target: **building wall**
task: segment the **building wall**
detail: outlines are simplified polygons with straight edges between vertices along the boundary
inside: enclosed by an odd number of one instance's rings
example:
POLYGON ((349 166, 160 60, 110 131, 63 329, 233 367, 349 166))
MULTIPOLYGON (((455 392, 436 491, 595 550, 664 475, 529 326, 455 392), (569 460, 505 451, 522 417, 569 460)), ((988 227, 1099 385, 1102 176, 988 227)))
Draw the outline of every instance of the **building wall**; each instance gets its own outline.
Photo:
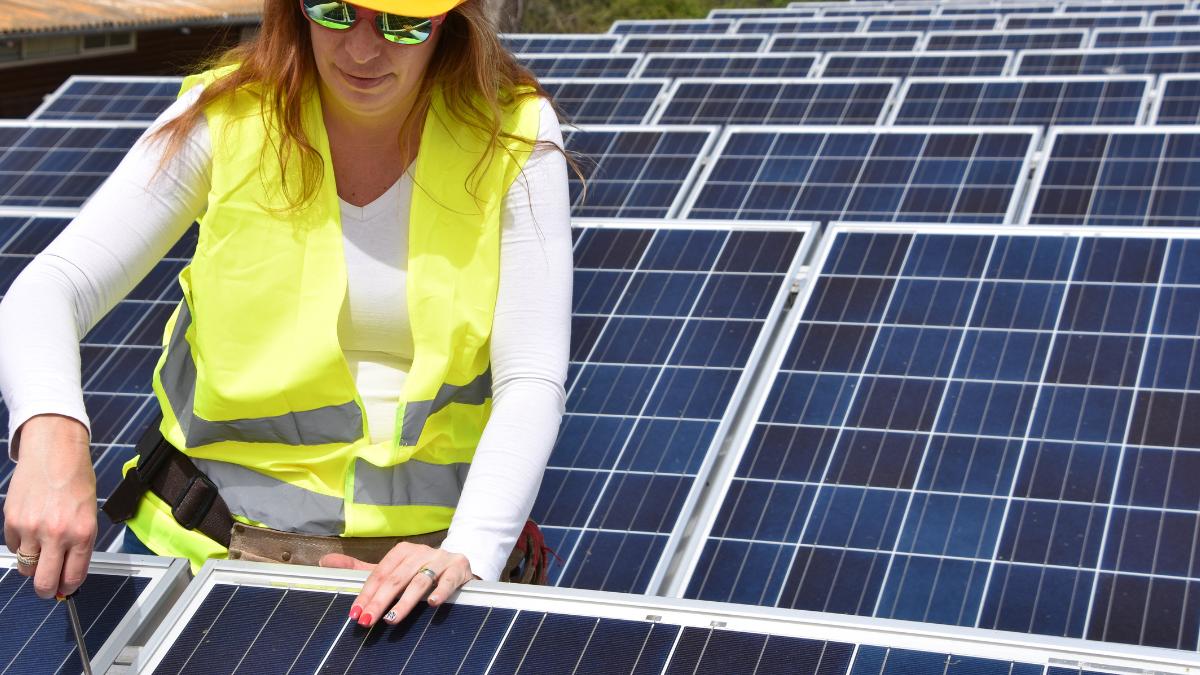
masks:
POLYGON ((0 69, 0 118, 24 118, 34 111, 48 94, 54 91, 71 75, 181 75, 187 73, 203 59, 238 42, 243 26, 192 27, 186 35, 178 28, 138 32, 136 37, 137 51, 109 55, 91 56, 74 60, 54 61, 0 69))

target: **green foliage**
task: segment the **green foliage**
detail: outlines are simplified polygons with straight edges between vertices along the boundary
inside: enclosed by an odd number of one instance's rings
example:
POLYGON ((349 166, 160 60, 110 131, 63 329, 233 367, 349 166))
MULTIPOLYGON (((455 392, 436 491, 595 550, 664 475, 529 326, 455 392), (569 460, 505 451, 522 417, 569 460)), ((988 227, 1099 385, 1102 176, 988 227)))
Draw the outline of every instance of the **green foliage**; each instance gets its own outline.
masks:
POLYGON ((615 20, 625 19, 704 18, 712 8, 781 7, 788 5, 788 0, 525 0, 521 32, 548 33, 575 33, 606 32, 615 20))

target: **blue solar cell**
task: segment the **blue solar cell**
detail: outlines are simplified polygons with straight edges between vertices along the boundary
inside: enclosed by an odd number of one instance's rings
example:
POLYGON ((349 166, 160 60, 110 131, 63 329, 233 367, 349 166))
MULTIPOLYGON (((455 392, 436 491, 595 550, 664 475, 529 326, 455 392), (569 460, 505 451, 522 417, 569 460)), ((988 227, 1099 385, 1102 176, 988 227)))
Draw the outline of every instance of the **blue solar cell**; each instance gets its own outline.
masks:
POLYGON ((1200 11, 1180 11, 1176 12, 1169 11, 1165 12, 1156 12, 1151 15, 1150 26, 1196 26, 1200 25, 1200 11))
POLYGON ((1200 45, 1200 29, 1146 28, 1147 29, 1105 30, 1094 31, 1092 48, 1125 48, 1193 46, 1200 45))
POLYGON ((520 63, 530 69, 540 78, 591 77, 616 77, 623 78, 630 77, 641 61, 640 55, 560 55, 532 54, 519 57, 520 63))
POLYGON ((672 34, 724 34, 730 32, 734 24, 732 20, 634 20, 630 21, 617 21, 612 24, 610 32, 617 35, 672 34))
POLYGON ((584 229, 576 244, 575 305, 567 414, 532 514, 566 563, 553 569, 557 585, 643 593, 732 397, 772 305, 783 288, 804 234, 797 231, 655 230, 623 229, 584 229))
POLYGON ((1105 51, 1081 50, 1032 50, 1018 53, 1017 75, 1105 75, 1138 74, 1158 75, 1176 73, 1190 73, 1200 71, 1200 48, 1146 48, 1142 49, 1117 49, 1105 51))
POLYGON ((859 31, 863 25, 863 21, 855 18, 847 19, 781 18, 775 17, 760 19, 743 19, 737 23, 734 32, 742 34, 801 33, 851 33, 859 31))
POLYGON ((873 7, 863 6, 855 6, 861 3, 848 3, 840 6, 827 6, 822 11, 821 17, 844 17, 853 16, 870 17, 876 15, 884 15, 888 17, 914 16, 916 17, 932 15, 936 10, 932 7, 915 7, 877 6, 873 7))
POLYGON ((999 20, 996 16, 988 16, 970 17, 966 16, 944 17, 906 17, 874 16, 867 20, 865 30, 870 32, 879 31, 917 31, 926 32, 939 31, 992 30, 996 28, 999 20))
POLYGON ((48 99, 29 119, 96 121, 152 121, 175 100, 181 82, 180 78, 98 78, 77 77, 70 79, 48 99))
POLYGON ((1006 2, 1001 5, 952 5, 946 4, 941 7, 940 15, 945 16, 984 14, 1004 14, 1017 12, 1022 13, 1054 13, 1059 8, 1054 4, 1028 5, 1006 2))
POLYGON ((1005 73, 1010 57, 1008 52, 954 52, 946 51, 914 54, 876 53, 836 53, 829 56, 821 71, 821 77, 906 77, 929 76, 997 76, 1005 73))
POLYGON ((109 175, 144 130, 141 126, 119 126, 115 124, 94 123, 45 122, 12 122, 0 126, 0 206, 25 207, 79 207, 109 175))
POLYGON ((702 53, 727 52, 732 53, 761 51, 767 40, 762 36, 650 36, 630 35, 623 43, 620 51, 627 54, 636 53, 702 53))
MULTIPOLYGON (((0 638, 0 661, 8 671, 19 673, 25 672, 67 673, 80 671, 80 660, 70 629, 65 605, 39 599, 33 592, 31 579, 20 575, 13 568, 5 568, 0 573, 0 620, 6 628, 0 638)), ((95 655, 110 637, 117 626, 130 611, 149 582, 147 577, 90 573, 75 599, 89 654, 95 655)))
POLYGON ((867 51, 915 51, 923 35, 916 32, 859 34, 837 33, 803 33, 795 34, 778 32, 769 40, 767 52, 810 52, 867 51))
POLYGON ((665 88, 667 80, 632 80, 594 79, 575 78, 564 80, 542 79, 541 83, 566 115, 566 121, 577 124, 638 124, 644 122, 665 88))
POLYGON ((1059 49, 1080 48, 1085 45, 1087 30, 1040 30, 1018 31, 1006 30, 1004 31, 954 31, 930 33, 924 49, 931 50, 986 50, 1059 49))
POLYGON ((678 81, 671 95, 658 114, 657 122, 687 124, 762 124, 766 123, 831 124, 877 124, 894 88, 894 82, 889 80, 848 80, 788 81, 784 80, 736 81, 682 79, 678 81))
POLYGON ((507 49, 515 54, 529 54, 546 53, 557 54, 580 53, 605 54, 613 52, 620 42, 620 37, 608 35, 592 35, 588 34, 570 35, 507 34, 501 36, 502 42, 507 49))
POLYGON ((726 9, 719 8, 710 10, 709 19, 753 19, 776 18, 784 19, 799 18, 810 18, 816 16, 818 10, 814 9, 807 10, 801 9, 762 9, 758 8, 738 9, 726 9))
POLYGON ((646 56, 644 64, 638 73, 640 77, 664 77, 671 78, 694 77, 807 77, 820 57, 815 54, 725 55, 651 54, 646 56))
POLYGON ((1120 225, 1133 226, 1200 226, 1200 173, 1195 170, 1200 133, 1167 130, 1139 133, 1133 130, 1115 130, 1111 133, 1063 129, 1054 138, 1028 214, 1028 222, 1039 224, 1120 225))
POLYGON ((1188 8, 1188 2, 1180 0, 1173 2, 1137 2, 1125 4, 1119 3, 1096 3, 1077 2, 1064 3, 1062 10, 1066 13, 1091 12, 1142 12, 1163 11, 1184 10, 1188 8))
MULTIPOLYGON (((1200 464, 1200 425, 1184 412, 1200 400, 1189 378, 1200 341, 1200 291, 1177 284, 1178 272, 1200 264, 1200 245, 1185 237, 1104 237, 1020 232, 904 233, 835 228, 796 327, 706 541, 689 576, 687 596, 1194 650, 1200 625, 1200 567, 1190 553, 1200 542, 1200 490, 1189 477, 1200 464), (1172 323, 1164 316, 1178 317, 1187 336, 1168 348, 1172 323), (1173 370, 1170 388, 1158 389, 1162 370, 1173 370)), ((872 656, 860 648, 856 663, 872 656)))
POLYGON ((733 129, 694 193, 685 215, 690 218, 788 220, 809 221, 858 220, 901 222, 1004 222, 1011 212, 1033 139, 1032 131, 993 132, 943 129, 908 132, 886 128, 865 130, 770 128, 762 131, 733 129))
POLYGON ((1143 13, 1098 12, 1091 14, 1073 14, 1054 16, 1038 14, 1028 15, 1015 14, 1006 16, 1001 27, 1004 30, 1042 29, 1089 28, 1138 27, 1146 25, 1147 15, 1143 13))
POLYGON ((1191 125, 1200 124, 1200 78, 1188 77, 1169 77, 1164 77, 1157 111, 1152 120, 1155 124, 1187 124, 1191 125))
POLYGON ((1016 124, 1063 125, 1098 124, 1136 124, 1139 120, 1149 85, 1145 78, 1075 80, 1071 79, 1049 79, 1027 80, 1011 78, 997 78, 989 80, 914 79, 910 80, 894 117, 893 124, 980 124, 997 125, 1016 124))

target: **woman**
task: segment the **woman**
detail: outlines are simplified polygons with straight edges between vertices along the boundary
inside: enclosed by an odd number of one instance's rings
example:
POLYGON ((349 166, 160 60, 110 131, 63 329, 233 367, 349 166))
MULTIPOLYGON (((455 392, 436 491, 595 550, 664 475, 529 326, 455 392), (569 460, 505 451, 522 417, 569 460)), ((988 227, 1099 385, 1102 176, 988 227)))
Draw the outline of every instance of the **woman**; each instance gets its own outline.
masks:
POLYGON ((70 225, 16 280, 0 308, 0 388, 9 406, 11 449, 16 465, 5 506, 5 538, 41 597, 72 593, 84 579, 96 531, 95 486, 79 379, 78 339, 152 268, 197 217, 201 222, 196 254, 179 279, 184 298, 169 321, 153 382, 163 421, 138 444, 143 457, 105 507, 128 521, 124 550, 189 557, 194 565, 225 555, 372 570, 350 614, 363 625, 400 621, 425 595, 436 606, 470 578, 498 579, 526 519, 562 414, 569 337, 571 262, 566 166, 555 112, 535 80, 502 49, 477 0, 365 0, 361 3, 266 0, 260 37, 222 59, 229 65, 186 79, 180 99, 156 123, 70 225))

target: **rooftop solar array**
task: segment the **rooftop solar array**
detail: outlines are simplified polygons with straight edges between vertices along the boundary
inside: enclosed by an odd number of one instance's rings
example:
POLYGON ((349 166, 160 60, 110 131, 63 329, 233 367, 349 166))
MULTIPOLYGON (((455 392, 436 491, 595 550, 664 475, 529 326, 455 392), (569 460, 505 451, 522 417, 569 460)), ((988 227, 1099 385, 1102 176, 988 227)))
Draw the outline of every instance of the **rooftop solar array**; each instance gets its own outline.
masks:
MULTIPOLYGON (((572 210, 576 221, 574 294, 567 413, 533 512, 556 551, 553 585, 624 593, 556 590, 471 594, 452 607, 422 612, 401 629, 362 631, 343 619, 348 595, 272 582, 209 583, 174 620, 155 667, 272 669, 283 644, 296 670, 436 672, 448 663, 464 672, 735 672, 1029 674, 1187 672, 1200 668, 1200 569, 1193 561, 1200 515, 1192 457, 1200 454, 1190 407, 1200 387, 1200 258, 1200 112, 1200 7, 1192 0, 923 1, 803 2, 791 8, 713 10, 708 19, 620 21, 604 34, 508 34, 501 38, 552 94, 568 122, 563 135, 588 181, 571 180, 572 210), (655 593, 713 600, 642 607, 631 593, 655 593), (239 629, 246 607, 265 609, 265 624, 239 629), (209 655, 234 643, 232 662, 209 655)), ((76 212, 155 115, 174 100, 178 78, 74 77, 27 120, 0 122, 0 293, 76 212)), ((193 229, 140 285, 84 338, 80 357, 100 496, 110 492, 154 408, 149 385, 164 322, 179 297, 174 279, 194 250, 193 229)), ((114 547, 120 529, 102 518, 98 548, 114 547)), ((0 497, 12 470, 0 467, 0 497)))

